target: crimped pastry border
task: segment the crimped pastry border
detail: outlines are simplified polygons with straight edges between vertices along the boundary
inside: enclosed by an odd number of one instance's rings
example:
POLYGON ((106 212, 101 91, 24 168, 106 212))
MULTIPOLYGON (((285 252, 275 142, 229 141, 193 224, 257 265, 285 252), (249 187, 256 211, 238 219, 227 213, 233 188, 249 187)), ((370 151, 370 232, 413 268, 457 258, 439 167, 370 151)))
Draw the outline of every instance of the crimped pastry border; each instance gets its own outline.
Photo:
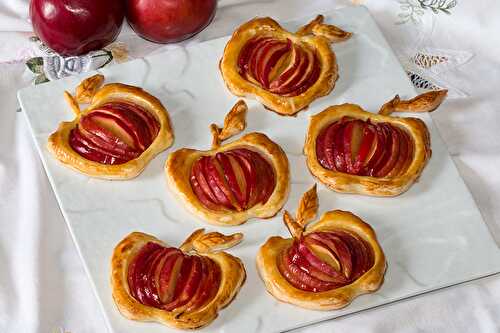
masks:
POLYGON ((286 155, 282 149, 265 135, 261 133, 254 132, 244 135, 239 139, 210 151, 201 151, 185 148, 175 151, 169 155, 165 165, 165 171, 168 185, 170 189, 189 211, 203 220, 211 224, 220 225, 239 225, 254 217, 263 218, 273 217, 282 208, 286 201, 290 190, 290 175, 288 159, 286 155), (189 179, 193 163, 201 156, 214 155, 219 152, 226 151, 238 148, 245 148, 253 150, 261 154, 273 166, 276 179, 276 185, 273 192, 265 204, 260 203, 247 210, 239 212, 229 210, 213 211, 204 207, 196 196, 191 187, 189 179))
POLYGON ((329 94, 332 90, 338 77, 338 67, 335 55, 330 47, 330 43, 325 37, 312 35, 302 36, 298 36, 283 29, 276 21, 268 17, 263 18, 255 18, 245 23, 235 30, 231 38, 224 49, 224 53, 219 65, 221 73, 228 89, 237 96, 254 98, 271 110, 283 115, 293 115, 308 106, 311 102, 320 97, 329 94), (238 60, 240 52, 246 42, 258 34, 264 34, 281 38, 287 38, 296 43, 304 43, 316 50, 321 69, 319 76, 316 82, 304 92, 296 96, 287 97, 278 95, 270 92, 244 79, 238 72, 238 60))
POLYGON ((138 87, 117 83, 105 84, 94 96, 90 105, 85 109, 70 122, 61 122, 57 130, 49 136, 47 147, 54 157, 66 166, 74 170, 94 178, 111 179, 128 179, 136 177, 157 154, 171 146, 173 142, 174 136, 167 111, 159 100, 142 89, 138 87), (86 159, 73 150, 69 144, 69 135, 71 130, 76 127, 82 117, 102 105, 112 101, 126 101, 131 102, 142 107, 153 115, 160 124, 160 129, 156 137, 149 147, 138 157, 122 164, 116 165, 106 165, 86 159))
POLYGON ((431 156, 430 137, 427 127, 423 121, 417 118, 406 118, 380 115, 365 111, 358 105, 345 103, 347 104, 331 106, 311 118, 304 146, 304 152, 309 170, 318 180, 334 191, 346 193, 354 193, 375 196, 396 196, 406 191, 418 179, 431 156), (316 138, 326 126, 340 119, 345 116, 365 120, 370 119, 373 123, 387 122, 405 129, 412 139, 414 144, 414 153, 413 160, 404 174, 392 178, 384 177, 380 178, 368 176, 359 176, 326 169, 319 162, 316 155, 316 138))
POLYGON ((167 244, 152 236, 139 232, 132 232, 119 243, 114 249, 111 261, 111 283, 113 299, 120 313, 129 319, 149 322, 154 321, 172 327, 182 329, 194 329, 207 325, 217 317, 219 311, 231 302, 243 284, 246 277, 246 273, 241 260, 225 252, 209 253, 202 254, 218 264, 221 270, 221 282, 218 292, 212 300, 203 307, 192 312, 186 312, 174 311, 170 312, 141 304, 129 294, 129 290, 127 278, 128 264, 146 242, 155 242, 167 247, 167 244))
POLYGON ((325 213, 318 222, 308 226, 304 234, 320 231, 337 230, 344 230, 349 231, 359 236, 371 246, 374 257, 374 264, 368 271, 351 284, 332 290, 321 292, 311 292, 300 290, 289 283, 281 274, 276 263, 279 254, 292 244, 293 240, 275 236, 268 239, 264 245, 260 248, 256 258, 257 267, 260 275, 265 284, 267 291, 278 300, 312 310, 334 310, 347 306, 357 296, 375 291, 382 285, 386 266, 386 261, 384 253, 378 242, 374 230, 357 216, 347 211, 335 210, 325 213))

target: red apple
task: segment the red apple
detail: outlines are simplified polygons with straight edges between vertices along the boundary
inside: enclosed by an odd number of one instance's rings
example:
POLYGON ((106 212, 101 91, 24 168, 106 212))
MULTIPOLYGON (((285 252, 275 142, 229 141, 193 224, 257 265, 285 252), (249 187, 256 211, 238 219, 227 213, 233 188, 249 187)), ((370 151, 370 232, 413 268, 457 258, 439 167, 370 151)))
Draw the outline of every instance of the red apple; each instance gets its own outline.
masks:
POLYGON ((213 18, 215 14, 217 4, 217 0, 126 0, 126 14, 129 24, 138 35, 148 40, 159 43, 166 43, 177 42, 191 37, 205 28, 213 18))
POLYGON ((122 0, 50 0, 30 0, 30 16, 34 31, 41 41, 57 53, 64 55, 80 55, 103 47, 115 40, 120 31, 125 12, 124 4, 122 0))

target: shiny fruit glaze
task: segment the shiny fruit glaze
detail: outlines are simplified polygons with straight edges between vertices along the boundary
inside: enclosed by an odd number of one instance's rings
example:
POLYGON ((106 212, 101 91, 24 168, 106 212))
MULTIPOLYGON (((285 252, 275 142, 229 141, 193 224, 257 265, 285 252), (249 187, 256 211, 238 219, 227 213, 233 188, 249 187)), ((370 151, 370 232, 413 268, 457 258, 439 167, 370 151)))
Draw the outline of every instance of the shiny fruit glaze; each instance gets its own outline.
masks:
POLYGON ((379 177, 396 177, 405 173, 412 161, 414 146, 412 138, 404 129, 389 123, 373 123, 368 120, 345 118, 331 124, 322 130, 316 140, 316 153, 319 163, 326 169, 355 175, 379 177))
POLYGON ((357 236, 345 231, 327 231, 323 232, 314 232, 295 240, 291 246, 283 251, 277 259, 278 268, 287 281, 295 287, 304 291, 317 292, 327 291, 350 284, 355 281, 372 267, 374 263, 373 252, 369 245, 357 236))
POLYGON ((128 266, 127 277, 130 295, 142 304, 169 311, 179 310, 186 311, 193 311, 202 307, 212 300, 218 292, 221 279, 221 272, 219 266, 211 258, 195 255, 189 255, 176 248, 166 247, 154 242, 148 242, 136 254, 128 266))
POLYGON ((297 44, 288 39, 280 39, 261 36, 252 38, 245 44, 240 53, 238 60, 238 68, 240 75, 251 82, 273 93, 284 96, 295 96, 302 93, 315 83, 319 76, 320 70, 320 65, 314 50, 304 44, 297 44))
POLYGON ((274 190, 276 181, 273 168, 268 161, 258 153, 248 149, 234 149, 227 151, 218 153, 213 156, 204 156, 198 159, 193 165, 190 177, 190 181, 193 191, 200 201, 206 208, 217 211, 224 209, 239 211, 247 210, 260 203, 265 204, 274 190))
POLYGON ((150 113, 138 106, 133 104, 122 102, 111 102, 105 104, 85 115, 81 118, 79 124, 70 132, 69 141, 70 146, 80 155, 89 160, 104 164, 122 164, 136 158, 149 147, 156 137, 160 129, 160 124, 150 113))

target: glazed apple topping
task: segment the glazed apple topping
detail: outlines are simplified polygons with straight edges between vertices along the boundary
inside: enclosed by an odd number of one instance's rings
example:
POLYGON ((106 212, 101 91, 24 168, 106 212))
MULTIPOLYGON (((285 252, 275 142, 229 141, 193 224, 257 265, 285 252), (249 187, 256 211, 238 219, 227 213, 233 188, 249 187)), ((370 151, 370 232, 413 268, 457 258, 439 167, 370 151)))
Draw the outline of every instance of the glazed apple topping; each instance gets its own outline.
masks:
POLYGON ((241 211, 249 209, 260 203, 265 204, 274 190, 275 186, 275 174, 273 168, 268 161, 257 152, 243 148, 218 153, 213 156, 203 156, 193 163, 190 178, 191 187, 199 200, 206 208, 217 211, 225 209, 236 211, 241 211))
POLYGON ((212 300, 218 292, 221 279, 221 270, 217 263, 207 257, 194 254, 187 254, 179 249, 171 247, 166 247, 154 242, 148 242, 136 254, 128 266, 127 278, 130 295, 142 304, 167 311, 193 311, 202 307, 212 300))
POLYGON ((284 96, 295 96, 304 92, 318 79, 320 71, 320 66, 319 61, 314 50, 304 44, 295 43, 288 39, 280 39, 272 37, 257 36, 251 39, 247 42, 240 53, 238 60, 238 68, 240 75, 251 82, 273 93, 284 96))
POLYGON ((372 250, 368 244, 358 236, 343 230, 314 232, 303 236, 299 239, 295 239, 291 246, 283 251, 277 259, 277 265, 281 273, 291 285, 299 289, 312 292, 320 292, 335 289, 352 283, 370 269, 374 263, 372 250))
POLYGON ((86 159, 103 164, 122 164, 136 158, 149 147, 156 137, 160 129, 160 125, 156 118, 141 107, 134 104, 123 102, 109 102, 93 110, 82 117, 78 125, 70 132, 69 143, 74 150, 86 159))
POLYGON ((325 169, 356 175, 379 177, 396 177, 405 173, 412 161, 414 147, 412 138, 403 128, 387 123, 372 123, 369 119, 365 121, 345 117, 327 126, 321 131, 316 140, 316 154, 319 162, 325 169))

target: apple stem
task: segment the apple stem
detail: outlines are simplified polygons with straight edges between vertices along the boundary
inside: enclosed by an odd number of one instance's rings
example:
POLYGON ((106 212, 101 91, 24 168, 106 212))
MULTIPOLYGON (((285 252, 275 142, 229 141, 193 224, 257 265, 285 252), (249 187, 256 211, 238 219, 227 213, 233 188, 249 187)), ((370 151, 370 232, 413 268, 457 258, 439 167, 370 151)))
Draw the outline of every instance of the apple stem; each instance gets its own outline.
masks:
POLYGON ((431 112, 437 109, 447 96, 447 90, 440 90, 436 91, 432 91, 421 94, 409 100, 401 100, 398 94, 391 100, 385 103, 379 110, 378 114, 383 115, 389 115, 395 112, 431 112))
POLYGON ((212 134, 212 149, 216 149, 220 146, 221 142, 243 131, 246 127, 246 115, 248 110, 248 106, 243 100, 239 100, 232 108, 226 116, 224 120, 224 124, 222 128, 220 128, 215 124, 210 124, 210 130, 212 134))
POLYGON ((303 36, 310 35, 321 36, 327 39, 331 43, 336 43, 344 41, 348 39, 352 36, 352 33, 345 31, 334 25, 324 24, 324 15, 318 15, 315 19, 300 28, 295 34, 299 36, 303 36))
POLYGON ((68 91, 64 91, 64 97, 66 101, 75 115, 78 116, 81 114, 81 111, 79 106, 75 99, 68 91))
POLYGON ((294 238, 300 239, 304 229, 304 227, 296 221, 295 220, 289 212, 285 210, 283 217, 283 218, 285 225, 290 233, 294 238))

